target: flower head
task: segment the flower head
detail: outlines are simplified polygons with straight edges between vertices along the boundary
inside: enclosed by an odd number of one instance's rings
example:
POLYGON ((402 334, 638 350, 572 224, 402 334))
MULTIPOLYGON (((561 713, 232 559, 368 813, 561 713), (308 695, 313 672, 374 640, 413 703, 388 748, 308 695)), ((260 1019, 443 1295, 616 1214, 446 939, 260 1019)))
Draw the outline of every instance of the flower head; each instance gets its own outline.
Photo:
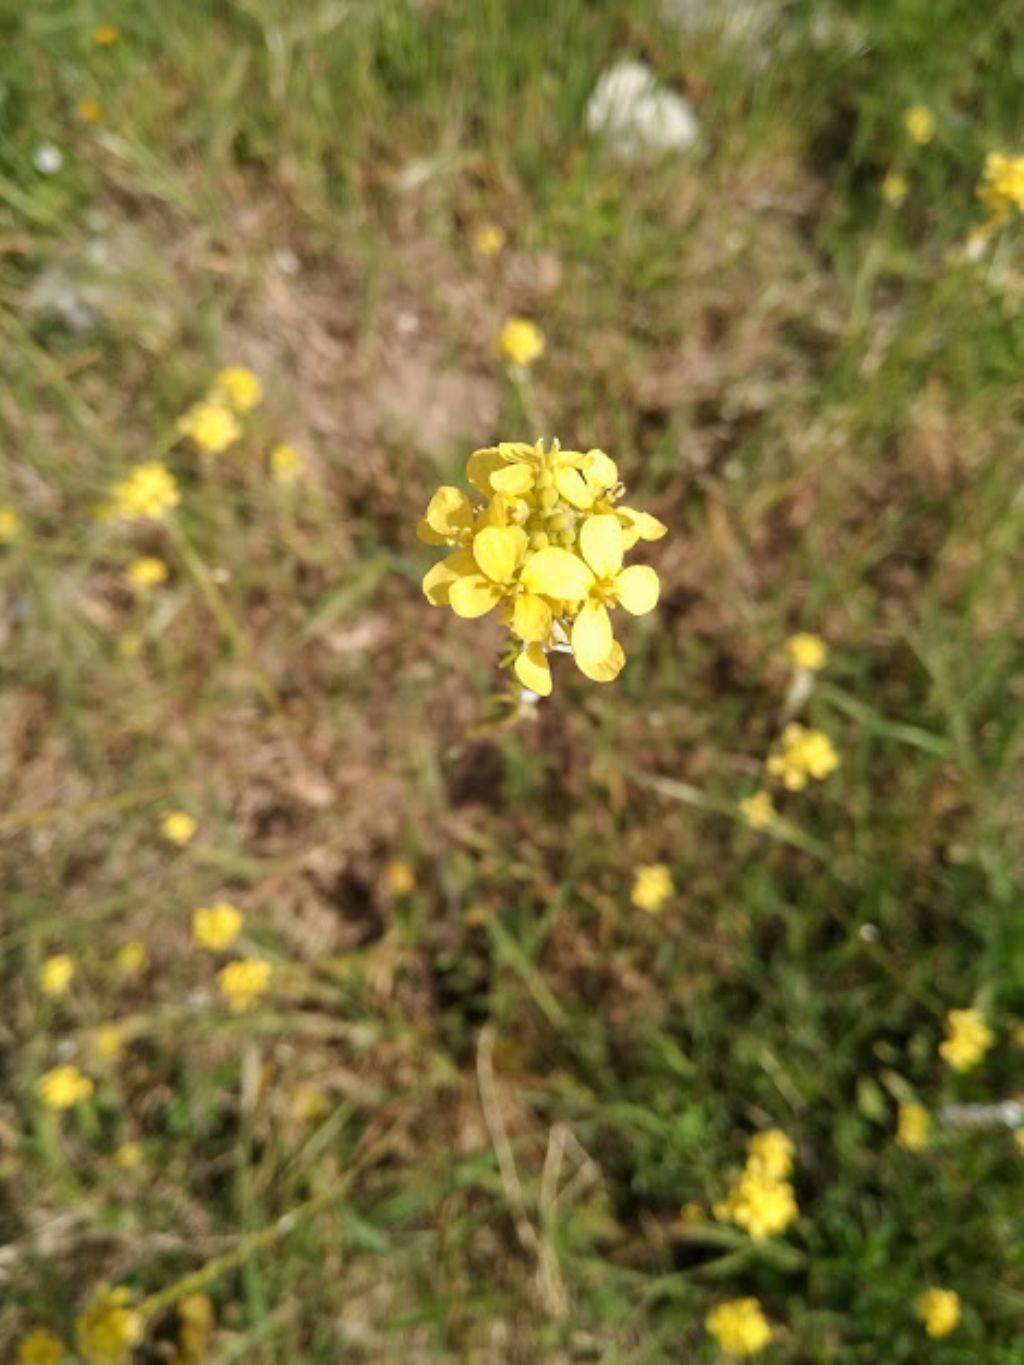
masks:
POLYGON ((226 965, 218 974, 218 980, 223 996, 233 1011, 242 1012, 256 1004, 270 986, 271 964, 259 959, 250 958, 236 960, 226 965))
POLYGON ((132 976, 144 970, 149 963, 149 955, 145 945, 139 940, 130 940, 122 945, 115 954, 115 964, 119 972, 126 976, 132 976))
POLYGON ((777 813, 770 793, 763 789, 740 800, 738 804, 740 812, 750 827, 757 830, 765 829, 774 823, 777 818, 777 813))
POLYGON ((938 1288, 929 1288, 920 1295, 915 1303, 915 1313, 923 1323, 927 1334, 931 1338, 941 1338, 950 1334, 957 1326, 961 1317, 961 1305, 959 1295, 953 1290, 938 1288))
POLYGON ((994 226, 998 226, 1006 222, 1014 210, 1024 214, 1024 156, 1012 156, 1000 152, 992 151, 987 154, 977 192, 979 198, 989 210, 994 226))
POLYGON ((928 1143, 931 1126, 931 1119, 927 1110, 920 1104, 910 1102, 900 1104, 898 1111, 897 1126, 897 1144, 907 1151, 916 1152, 923 1150, 928 1143))
POLYGON ((213 1303, 207 1295, 201 1292, 184 1295, 178 1302, 180 1360, 186 1365, 206 1359, 210 1342, 215 1326, 215 1316, 213 1303))
POLYGON ((132 561, 128 568, 127 574, 130 582, 133 586, 143 591, 161 584, 167 580, 168 570, 166 563, 161 559, 150 556, 142 556, 132 561))
POLYGON ((242 428, 234 412, 226 405, 218 401, 203 400, 194 404, 177 420, 176 427, 178 433, 192 440, 201 451, 211 454, 220 454, 242 437, 242 428))
POLYGON ((886 203, 895 208, 903 204, 909 194, 909 185, 906 177, 902 172, 891 170, 883 177, 880 188, 881 194, 886 203))
POLYGON ((197 827, 197 821, 188 813, 179 810, 170 812, 164 816, 161 822, 161 832, 168 841, 177 845, 183 846, 189 843, 195 834, 197 827))
POLYGON ((819 671, 825 667, 828 659, 828 647, 820 636, 812 633, 800 632, 790 637, 786 643, 786 650, 793 667, 810 671, 819 671))
POLYGON ((657 913, 667 899, 673 895, 675 890, 669 869, 665 864, 642 865, 635 870, 631 899, 633 905, 649 913, 657 913))
POLYGON ((76 112, 80 120, 87 123, 93 123, 98 122, 102 115, 102 107, 95 98, 83 98, 76 104, 76 112))
POLYGON ((303 454, 293 445, 286 443, 280 443, 271 450, 269 458, 272 476, 278 484, 287 486, 296 483, 304 471, 306 462, 303 454))
POLYGON ((779 1129, 767 1129, 751 1137, 747 1144, 747 1168, 755 1170, 772 1179, 783 1179, 791 1174, 796 1147, 786 1133, 779 1129))
POLYGON ((499 349, 504 359, 514 366, 527 367, 542 355, 546 346, 542 332, 532 321, 518 317, 510 317, 503 326, 498 338, 499 349))
POLYGON ((21 518, 14 507, 5 503, 0 503, 0 544, 10 542, 16 539, 22 528, 21 518))
POLYGON ((909 136, 916 144, 923 145, 931 142, 935 135, 935 120, 931 111, 925 106, 918 104, 908 107, 904 114, 904 125, 909 136))
POLYGON ((64 1345, 58 1338, 45 1329, 37 1327, 22 1337, 18 1344, 17 1365, 60 1365, 65 1358, 64 1345))
POLYGON ((122 1170, 136 1170, 141 1164, 143 1156, 142 1146, 138 1142, 128 1141, 121 1144, 114 1153, 114 1161, 122 1170))
POLYGON ((96 45, 105 47, 110 46, 117 42, 120 35, 118 27, 110 23, 106 23, 95 26, 92 32, 92 39, 96 45))
POLYGON ((723 1350, 735 1356, 751 1356, 763 1350, 771 1342, 772 1330, 757 1299, 750 1297, 721 1303, 706 1316, 705 1327, 723 1350))
POLYGON ((67 954, 59 954, 48 957, 42 964, 39 974, 39 985, 44 994, 52 998, 59 998, 67 992, 75 973, 76 965, 73 958, 67 954))
POLYGON ((113 1288, 108 1285, 99 1285, 91 1302, 76 1319, 76 1344, 79 1352, 90 1365, 125 1365, 133 1348, 139 1344, 142 1338, 144 1325, 141 1315, 131 1307, 132 1292, 123 1287, 113 1288))
POLYGON ((980 1011, 973 1009, 955 1009, 948 1012, 946 1023, 947 1037, 939 1046, 939 1055, 956 1071, 967 1071, 977 1064, 993 1044, 994 1034, 984 1021, 980 1011))
POLYGON ((406 859, 395 857, 388 861, 385 871, 386 879, 389 891, 396 896, 407 896, 415 888, 415 875, 412 867, 406 859))
POLYGON ((244 415, 251 411, 262 402, 263 394, 262 386, 257 376, 249 369, 239 366, 223 368, 216 375, 208 397, 210 401, 224 403, 239 415, 244 415))
POLYGON ((492 258, 500 254, 506 244, 506 235, 504 230, 497 224, 489 222, 480 225, 474 233, 473 242, 475 251, 481 256, 487 258, 492 258))
POLYGON ((73 1064, 62 1064, 46 1072, 37 1082, 37 1092, 40 1098, 47 1107, 59 1112, 73 1107, 93 1093, 94 1083, 90 1078, 82 1074, 73 1064))
POLYGON ((112 515, 129 520, 163 520, 180 503, 180 495, 174 477, 162 462, 150 461, 137 465, 126 478, 116 483, 112 489, 112 502, 110 510, 112 515))
POLYGON ((790 723, 785 728, 779 741, 769 755, 766 765, 768 774, 781 780, 786 789, 794 791, 802 790, 810 779, 823 780, 839 766, 840 761, 831 741, 823 732, 805 727, 797 723, 790 723))
POLYGON ((212 951, 223 951, 231 947, 240 933, 244 924, 244 913, 229 902, 218 902, 210 906, 197 909, 193 916, 193 938, 199 946, 212 951))
POLYGON ((795 1148, 790 1138, 779 1129, 769 1129, 751 1137, 747 1144, 747 1159, 744 1169, 732 1177, 727 1195, 713 1206, 714 1216, 721 1221, 731 1222, 743 1228, 753 1240, 759 1241, 783 1231, 797 1218, 799 1212, 793 1187, 786 1178, 791 1172, 795 1148))

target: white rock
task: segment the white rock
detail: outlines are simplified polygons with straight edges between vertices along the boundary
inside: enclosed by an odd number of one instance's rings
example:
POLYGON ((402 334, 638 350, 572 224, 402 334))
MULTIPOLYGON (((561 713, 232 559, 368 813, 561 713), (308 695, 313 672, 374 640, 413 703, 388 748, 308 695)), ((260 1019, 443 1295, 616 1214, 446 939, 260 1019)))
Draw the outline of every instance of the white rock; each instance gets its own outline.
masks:
POLYGON ((632 158, 640 154, 689 150, 699 135, 700 125, 690 105, 682 98, 659 83, 651 69, 642 62, 629 60, 618 63, 602 75, 589 100, 586 114, 587 128, 591 133, 605 136, 618 154, 632 158))

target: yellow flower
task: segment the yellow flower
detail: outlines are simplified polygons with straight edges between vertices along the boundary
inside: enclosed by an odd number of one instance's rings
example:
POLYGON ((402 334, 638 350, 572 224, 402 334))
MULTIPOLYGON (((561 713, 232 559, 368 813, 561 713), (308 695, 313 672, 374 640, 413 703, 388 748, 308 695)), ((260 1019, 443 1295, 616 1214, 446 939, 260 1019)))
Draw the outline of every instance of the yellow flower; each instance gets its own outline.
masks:
POLYGON ((949 1010, 946 1021, 947 1037, 939 1046, 939 1054, 955 1071, 967 1071, 978 1063, 994 1042, 994 1034, 986 1024, 980 1012, 974 1009, 949 1010))
POLYGON ((915 1304, 916 1315, 924 1323, 925 1331, 930 1338, 941 1338, 950 1334, 957 1326, 961 1317, 961 1305, 959 1295, 953 1290, 937 1288, 929 1288, 918 1297, 915 1304))
POLYGON ((916 1103, 901 1103, 898 1110, 897 1139, 898 1145, 908 1151, 915 1152, 923 1150, 928 1143, 931 1126, 931 1119, 927 1109, 916 1103))
POLYGON ((75 974, 76 967, 73 958, 66 954, 57 954, 48 958, 42 963, 39 974, 39 985, 44 994, 52 998, 58 998, 64 995, 68 989, 75 974))
POLYGON ((399 857, 395 857, 389 860, 386 869, 386 879, 388 888, 393 895, 401 897, 409 894, 415 888, 415 877, 413 869, 407 861, 399 857))
POLYGON ((681 1206, 679 1213, 680 1221, 685 1224, 691 1226, 706 1222, 706 1213, 702 1205, 694 1201, 688 1201, 681 1206))
POLYGON ((64 1343, 44 1328, 36 1328, 21 1338, 18 1346, 17 1365, 59 1365, 65 1358, 64 1343))
POLYGON ((635 870, 631 899, 633 905, 649 913, 655 913, 659 911, 666 900, 672 896, 675 890, 669 869, 665 864, 642 865, 635 870))
POLYGON ((262 960, 249 958, 232 961, 218 973, 218 980, 222 992, 231 1009, 236 1012, 245 1011, 257 1003, 269 986, 271 974, 270 964, 262 960))
POLYGON ((274 480, 281 485, 291 485, 299 479, 305 469, 305 456, 294 446, 287 443, 280 443, 271 450, 269 458, 271 470, 274 480))
POLYGON ((1024 1155, 1024 1128, 1019 1128, 1014 1131, 1014 1142, 1019 1154, 1024 1155))
POLYGON ((83 122, 92 123, 99 121, 103 112, 98 101, 93 98, 84 98, 79 100, 76 106, 77 115, 83 122))
POLYGON ((193 938, 198 945, 211 951, 223 951, 231 947, 242 930, 244 923, 244 913, 229 902, 218 902, 210 906, 197 909, 193 916, 193 938))
POLYGON ((198 1362, 206 1355, 215 1328, 215 1316, 213 1303, 207 1295, 200 1293, 184 1295, 178 1302, 177 1309, 180 1322, 179 1333, 180 1359, 184 1362, 198 1362))
POLYGON ((769 827, 778 818, 771 795, 767 791, 761 790, 751 795, 743 798, 739 802, 739 810, 751 828, 759 830, 769 827))
POLYGON ((296 1123, 309 1123, 327 1114, 330 1109, 330 1102, 323 1089, 310 1082, 301 1082, 293 1089, 289 1098, 289 1114, 296 1123))
POLYGON ((805 788, 809 778, 821 781, 838 767, 840 760, 830 740, 823 732, 791 722, 784 730, 780 740, 768 757, 766 768, 768 775, 779 778, 788 790, 797 791, 805 788))
POLYGON ((10 504, 0 503, 0 543, 8 543, 16 539, 22 528, 22 521, 16 509, 10 504))
POLYGON ((486 258, 492 258, 500 254, 506 244, 506 235, 504 231, 499 225, 489 222, 480 225, 476 230, 473 240, 474 248, 478 254, 486 258))
POLYGON ((212 403, 224 403, 239 415, 244 415, 251 411, 262 402, 263 392, 259 379, 252 371, 244 367, 237 366, 223 369, 218 372, 208 397, 212 403))
POLYGON ((783 1231, 798 1217, 799 1212, 793 1188, 789 1182, 769 1175, 756 1166, 749 1165, 735 1177, 728 1195, 713 1206, 714 1216, 720 1221, 731 1222, 744 1229, 753 1241, 760 1241, 783 1231))
POLYGON ((239 439, 243 433, 241 425, 233 412, 221 403, 204 400, 194 404, 177 420, 176 429, 182 435, 190 438, 201 451, 212 454, 220 454, 239 439))
POLYGON ((113 486, 111 511, 113 515, 130 520, 152 519, 161 521, 180 503, 180 496, 174 477, 160 461, 149 461, 136 466, 128 476, 113 486))
POLYGON ((118 27, 108 22, 95 27, 92 31, 92 38, 94 43, 99 46, 110 46, 117 42, 120 35, 118 27))
POLYGON ((909 107, 904 114, 904 125, 909 136, 916 144, 925 145, 933 140, 935 133, 935 123, 934 116, 928 108, 919 104, 909 107))
POLYGON ((189 814, 181 810, 170 812, 163 817, 161 824, 161 832, 167 840, 179 846, 183 846, 190 842, 197 830, 197 821, 189 814))
POLYGON ((779 1129, 767 1129, 751 1137, 747 1143, 747 1168, 773 1179, 783 1179, 791 1173, 796 1148, 786 1133, 779 1129))
POLYGON ((790 660, 794 667, 811 671, 819 671, 825 667, 828 657, 828 648, 821 636, 811 633, 802 632, 793 635, 786 641, 786 649, 790 660))
POLYGON ((994 227, 1006 222, 1013 210, 1024 213, 1024 156, 1011 156, 993 151, 987 154, 980 183, 976 192, 979 198, 991 212, 994 227))
POLYGON ((148 966, 149 956, 145 944, 138 940, 131 940, 122 945, 115 954, 115 965, 120 972, 125 975, 134 975, 142 971, 148 966))
POLYGON ((76 1344, 79 1352, 90 1365, 126 1365, 132 1350, 142 1339, 144 1323, 140 1314, 130 1307, 132 1295, 125 1287, 112 1288, 108 1285, 99 1285, 92 1301, 76 1319, 76 1344))
POLYGON ((61 1111, 71 1108, 91 1095, 94 1089, 94 1082, 71 1064, 62 1064, 45 1073, 37 1082, 37 1093, 46 1106, 56 1111, 61 1111))
POLYGON ((168 567, 161 559, 150 556, 145 556, 134 559, 127 570, 129 581, 136 587, 143 590, 162 584, 168 579, 168 567))
POLYGON ((542 332, 532 321, 518 317, 510 317, 501 330, 498 340, 499 348, 504 359, 513 365, 523 367, 529 366, 533 362, 544 352, 545 342, 542 332))
POLYGON ((892 207, 899 207, 907 198, 909 191, 909 186, 906 176, 901 172, 890 170, 884 177, 881 183, 881 193, 884 200, 892 207))
POLYGON ((128 1141, 119 1145, 114 1154, 114 1161, 122 1170, 136 1170, 141 1164, 143 1155, 141 1146, 138 1142, 128 1141))
POLYGON ((96 1056, 103 1061, 112 1061, 118 1057, 123 1047, 124 1036, 121 1029, 116 1025, 105 1025, 94 1030, 90 1037, 90 1044, 96 1056))
POLYGON ((723 1350, 735 1356, 751 1356, 763 1350, 771 1342, 772 1330, 757 1299, 750 1297, 721 1303, 705 1317, 705 1327, 723 1350))

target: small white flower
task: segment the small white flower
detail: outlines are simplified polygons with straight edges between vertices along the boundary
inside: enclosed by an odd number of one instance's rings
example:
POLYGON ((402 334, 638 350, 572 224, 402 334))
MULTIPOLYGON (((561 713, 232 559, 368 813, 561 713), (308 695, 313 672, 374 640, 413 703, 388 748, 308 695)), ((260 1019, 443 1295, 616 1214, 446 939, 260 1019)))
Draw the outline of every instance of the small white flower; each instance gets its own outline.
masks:
POLYGON ((45 175, 55 175, 62 169, 64 162, 63 152, 54 144, 49 142, 42 142, 34 151, 32 160, 36 170, 45 175))

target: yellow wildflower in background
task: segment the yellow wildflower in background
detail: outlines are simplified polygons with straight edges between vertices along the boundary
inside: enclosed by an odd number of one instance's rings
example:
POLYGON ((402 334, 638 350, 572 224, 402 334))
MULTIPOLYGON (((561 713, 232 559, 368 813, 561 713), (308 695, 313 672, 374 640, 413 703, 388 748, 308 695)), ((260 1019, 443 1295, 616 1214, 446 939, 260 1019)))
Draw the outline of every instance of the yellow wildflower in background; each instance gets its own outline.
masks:
POLYGON ((197 1362, 205 1358, 214 1332, 215 1316, 213 1303, 207 1295, 200 1293, 187 1294, 177 1302, 177 1311, 180 1323, 179 1332, 180 1361, 185 1362, 197 1362))
POLYGON ((269 458, 272 476, 277 483, 283 485, 291 485, 299 479, 305 469, 305 456, 294 446, 287 443, 280 443, 271 450, 269 458))
POLYGON ((164 816, 161 822, 161 832, 167 840, 179 846, 183 846, 190 842, 197 830, 197 821, 189 814, 183 811, 173 811, 164 816))
POLYGON ((793 634, 786 642, 786 649, 790 660, 794 667, 811 671, 819 671, 825 667, 828 659, 828 648, 825 642, 819 635, 806 632, 793 634))
POLYGON ((211 454, 220 454, 242 437, 243 430, 234 412, 220 403, 203 400, 194 404, 177 420, 176 427, 178 432, 192 440, 201 451, 211 454))
POLYGON ((488 222, 480 225, 476 230, 473 240, 474 248, 478 254, 486 258, 492 258, 500 254, 506 243, 506 233, 499 225, 488 222))
POLYGON ((978 197, 990 211, 994 226, 999 226, 1009 218, 1013 210, 1024 213, 1024 156, 1012 156, 994 151, 987 153, 980 182, 976 192, 978 197))
POLYGON ((168 567, 161 559, 150 556, 142 556, 132 561, 127 570, 128 577, 133 586, 143 590, 160 585, 166 581, 168 576, 168 567))
POLYGON ((689 1226, 696 1226, 706 1221, 706 1213, 702 1205, 694 1201, 688 1201, 680 1207, 679 1216, 681 1222, 689 1226))
POLYGON ((503 326, 498 338, 499 349, 504 359, 514 366, 527 367, 542 355, 546 346, 542 332, 532 321, 518 317, 510 317, 503 326))
POLYGON ((215 377, 213 385, 208 396, 210 401, 224 403, 239 415, 247 414, 259 405, 263 398, 263 389, 258 377, 249 369, 239 366, 221 369, 215 377))
POLYGON ((908 134, 913 141, 920 145, 928 144, 933 140, 935 133, 935 121, 932 112, 925 106, 919 104, 909 107, 904 114, 904 125, 908 134))
POLYGON ((232 961, 217 974, 222 994, 233 1011, 242 1012, 256 1004, 269 987, 271 972, 270 964, 262 960, 251 958, 232 961))
POLYGON ((790 722, 785 728, 780 738, 767 759, 766 769, 770 776, 779 778, 788 790, 797 791, 804 789, 809 779, 822 780, 838 768, 840 760, 830 740, 823 732, 790 722))
POLYGON ((1013 1138, 1018 1151, 1022 1155, 1024 1155, 1024 1128, 1019 1128, 1014 1131, 1013 1138))
POLYGON ((223 951, 231 947, 242 930, 245 918, 242 911, 228 902, 218 902, 208 907, 201 907, 193 913, 193 938, 198 945, 211 951, 223 951))
POLYGON ((744 1169, 732 1177, 729 1190, 725 1198, 714 1205, 712 1210, 716 1220, 732 1222, 743 1228, 753 1240, 758 1241, 783 1231, 797 1218, 799 1212, 793 1187, 786 1178, 791 1172, 795 1148, 790 1138, 779 1129, 770 1129, 750 1137, 747 1143, 747 1157, 744 1169))
POLYGON ((705 1327, 723 1350, 735 1356, 751 1356, 763 1350, 771 1342, 772 1330, 757 1299, 750 1297, 722 1302, 705 1317, 705 1327))
POLYGON ((324 1116, 329 1112, 331 1106, 328 1097, 322 1088, 310 1082, 299 1082, 289 1096, 288 1110, 291 1117, 296 1123, 308 1123, 324 1116))
POLYGON ((973 1009, 950 1010, 946 1021, 947 1037, 939 1046, 939 1054, 955 1071, 967 1071, 978 1063, 994 1042, 994 1033, 985 1023, 980 1011, 973 1009))
POLYGON ((135 1170, 141 1165, 143 1153, 141 1145, 137 1142, 128 1141, 121 1144, 114 1153, 114 1161, 123 1170, 135 1170))
POLYGON ((101 118, 102 110, 98 101, 93 98, 83 98, 76 104, 76 112, 80 120, 89 123, 97 122, 101 118))
POLYGON ((15 508, 9 504, 0 504, 0 543, 8 543, 17 538, 22 528, 22 521, 15 508))
POLYGON ((897 1131, 897 1142, 900 1147, 912 1152, 918 1152, 925 1148, 929 1139, 931 1127, 931 1118, 927 1110, 920 1104, 909 1102, 900 1104, 898 1112, 897 1131))
POLYGON ((180 503, 180 496, 174 477, 161 461, 149 461, 137 465, 126 478, 113 485, 110 513, 115 516, 130 520, 152 519, 163 520, 180 503))
POLYGON ((783 1179, 791 1174, 796 1147, 786 1133, 779 1129, 768 1129, 752 1136, 747 1142, 747 1167, 773 1179, 783 1179))
POLYGON ((72 957, 67 954, 58 954, 49 957, 42 963, 39 974, 39 985, 44 994, 52 998, 58 998, 64 995, 68 989, 75 974, 76 966, 72 957))
POLYGON ((777 814, 771 795, 766 791, 762 790, 739 800, 739 810, 751 828, 759 830, 769 827, 777 818, 777 814))
POLYGON ((124 1041, 124 1034, 119 1026, 111 1024, 99 1027, 92 1032, 89 1039, 90 1045, 96 1057, 103 1061, 114 1061, 120 1054, 124 1041))
POLYGON ((886 203, 895 208, 903 204, 909 194, 909 185, 906 177, 902 172, 890 170, 884 177, 881 183, 881 194, 886 203))
POLYGON ((123 1287, 113 1288, 108 1285, 99 1285, 92 1301, 75 1320, 77 1349, 89 1365, 125 1365, 132 1351, 142 1340, 144 1324, 141 1315, 131 1307, 132 1292, 123 1287))
POLYGON ((115 954, 115 965, 120 972, 125 975, 134 975, 142 971, 148 966, 149 956, 145 944, 138 940, 130 940, 121 946, 115 954))
POLYGON ((37 1328, 24 1335, 18 1344, 16 1360, 18 1365, 59 1365, 65 1358, 64 1345, 57 1337, 45 1329, 37 1328))
POLYGON ((668 866, 664 864, 641 865, 635 870, 631 898, 632 904, 648 913, 657 913, 663 905, 674 893, 675 889, 668 866))
POLYGON ((915 1312, 924 1325, 927 1335, 932 1338, 941 1338, 950 1334, 957 1326, 961 1317, 961 1305, 959 1295, 953 1290, 937 1288, 929 1288, 918 1297, 915 1304, 915 1312))
POLYGON ((404 859, 400 857, 394 857, 388 861, 385 871, 386 879, 389 891, 396 896, 406 896, 415 888, 415 876, 411 865, 404 859))
POLYGON ((92 31, 92 38, 94 43, 99 46, 110 46, 118 41, 120 34, 117 25, 105 23, 96 26, 92 31))
POLYGON ((40 1098, 47 1107, 58 1112, 69 1109, 90 1096, 94 1089, 94 1082, 71 1064, 62 1064, 46 1072, 37 1082, 37 1092, 40 1098))

